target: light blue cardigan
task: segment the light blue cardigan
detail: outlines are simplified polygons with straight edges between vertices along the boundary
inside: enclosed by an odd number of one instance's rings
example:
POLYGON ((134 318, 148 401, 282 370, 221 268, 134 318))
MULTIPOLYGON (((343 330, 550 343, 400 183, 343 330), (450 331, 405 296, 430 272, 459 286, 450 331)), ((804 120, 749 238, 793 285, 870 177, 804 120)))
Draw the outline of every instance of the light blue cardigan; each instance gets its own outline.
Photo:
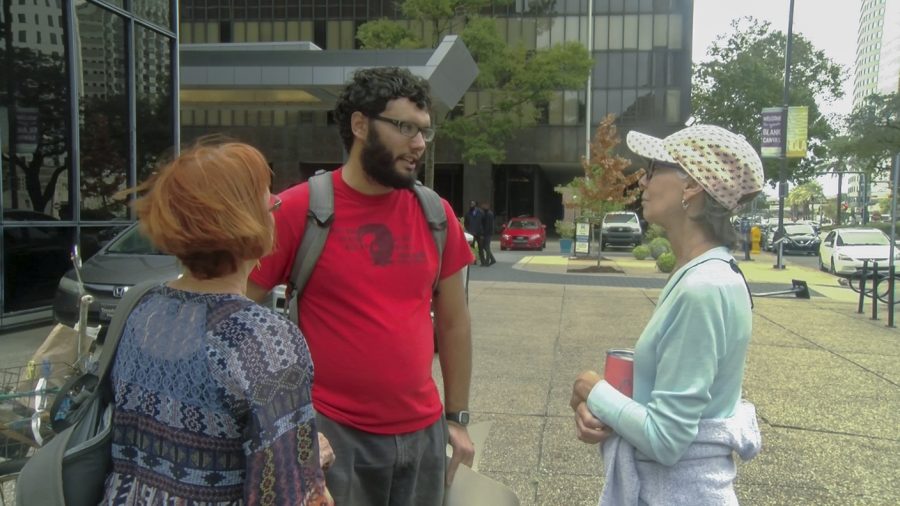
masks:
POLYGON ((752 329, 751 301, 744 279, 732 266, 733 258, 725 247, 712 249, 694 259, 673 274, 661 294, 657 307, 635 346, 634 369, 634 399, 629 399, 604 381, 598 383, 589 395, 587 404, 592 413, 638 450, 638 459, 648 459, 669 467, 678 462, 697 437, 701 419, 727 419, 734 415, 739 404, 747 349, 752 329))

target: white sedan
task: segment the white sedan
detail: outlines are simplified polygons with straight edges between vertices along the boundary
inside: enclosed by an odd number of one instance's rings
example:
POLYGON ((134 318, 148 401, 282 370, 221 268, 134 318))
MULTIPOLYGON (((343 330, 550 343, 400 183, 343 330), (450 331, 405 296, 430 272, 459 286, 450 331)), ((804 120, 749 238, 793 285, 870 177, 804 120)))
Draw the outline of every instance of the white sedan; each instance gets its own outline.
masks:
MULTIPOLYGON (((878 261, 880 271, 889 267, 890 247, 890 238, 880 230, 873 228, 839 228, 830 231, 822 242, 819 249, 819 267, 834 274, 844 276, 853 276, 861 273, 864 260, 870 260, 868 269, 872 270, 872 261, 878 261)), ((895 248, 894 252, 895 264, 900 258, 900 248, 895 248)))

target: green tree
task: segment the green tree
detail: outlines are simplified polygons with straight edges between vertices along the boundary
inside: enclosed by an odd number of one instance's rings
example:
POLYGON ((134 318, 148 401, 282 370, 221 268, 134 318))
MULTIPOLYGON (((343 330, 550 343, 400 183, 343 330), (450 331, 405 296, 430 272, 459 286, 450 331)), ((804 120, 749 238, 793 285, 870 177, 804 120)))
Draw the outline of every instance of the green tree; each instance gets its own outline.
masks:
POLYGON ((826 220, 830 220, 831 223, 836 223, 837 219, 837 211, 838 207, 837 196, 826 198, 822 204, 819 210, 819 214, 823 219, 823 223, 826 220))
POLYGON ((887 95, 874 94, 867 97, 845 120, 846 134, 833 139, 829 144, 834 156, 871 176, 890 175, 891 158, 900 152, 900 92, 887 95))
POLYGON ((794 218, 810 219, 811 208, 813 204, 823 202, 825 199, 822 187, 817 181, 809 181, 793 188, 788 195, 786 199, 786 204, 791 206, 791 211, 794 218))
MULTIPOLYGON (((700 122, 719 125, 742 135, 754 146, 760 146, 761 110, 766 107, 781 106, 783 99, 783 84, 786 38, 783 32, 772 29, 770 23, 747 17, 731 21, 732 32, 719 37, 708 50, 711 59, 697 66, 694 73, 693 94, 694 117, 700 122)), ((820 106, 843 97, 842 85, 847 76, 845 71, 801 35, 794 33, 792 39, 792 54, 790 96, 790 106, 809 106, 809 139, 810 155, 805 159, 790 159, 788 180, 803 181, 812 178, 823 158, 828 157, 825 142, 833 137, 833 128, 827 121, 820 119, 820 106)), ((764 162, 766 179, 777 181, 781 161, 767 158, 764 162)))
POLYGON ((891 197, 884 197, 877 200, 878 209, 881 214, 890 214, 892 201, 891 197))
MULTIPOLYGON (((423 47, 435 47, 445 35, 459 33, 478 66, 479 74, 474 86, 480 93, 480 109, 462 114, 458 111, 434 120, 439 129, 438 139, 450 139, 458 142, 461 147, 463 159, 470 163, 481 161, 500 164, 506 157, 505 144, 516 131, 536 123, 541 109, 556 91, 567 89, 581 89, 588 77, 592 64, 589 51, 579 43, 569 42, 534 51, 527 51, 523 46, 509 46, 498 33, 494 20, 478 15, 491 5, 506 4, 511 0, 405 0, 400 5, 400 10, 424 36, 415 33, 400 22, 385 19, 369 22, 360 27, 357 36, 363 47, 373 49, 423 47)), ((433 187, 434 142, 430 144, 425 184, 433 187)))

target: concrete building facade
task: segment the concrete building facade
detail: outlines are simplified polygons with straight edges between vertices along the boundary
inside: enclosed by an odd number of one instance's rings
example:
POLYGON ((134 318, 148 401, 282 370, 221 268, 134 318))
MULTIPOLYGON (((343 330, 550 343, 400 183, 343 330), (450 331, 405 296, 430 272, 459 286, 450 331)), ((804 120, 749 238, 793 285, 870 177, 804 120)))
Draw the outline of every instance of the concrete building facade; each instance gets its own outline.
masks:
POLYGON ((868 96, 875 93, 886 94, 900 92, 900 2, 892 0, 862 0, 859 20, 853 96, 853 107, 857 106, 868 96))
MULTIPOLYGON (((587 0, 544 1, 517 0, 504 5, 493 4, 482 13, 495 21, 497 31, 510 44, 520 44, 529 50, 540 50, 565 41, 579 41, 591 50, 594 62, 590 92, 591 111, 587 111, 587 89, 558 91, 541 112, 538 124, 518 132, 506 145, 506 159, 502 164, 464 163, 457 146, 437 138, 435 186, 461 216, 468 200, 490 201, 499 219, 525 214, 537 216, 550 225, 564 214, 560 196, 553 188, 583 173, 580 166, 588 135, 607 113, 616 114, 623 134, 633 127, 662 136, 678 128, 690 114, 691 45, 693 8, 692 0, 593 0, 591 20, 587 0)), ((321 0, 314 2, 247 2, 235 0, 182 0, 181 4, 181 43, 186 52, 194 44, 213 44, 306 41, 327 52, 355 51, 360 47, 355 33, 364 22, 384 18, 399 20, 425 37, 431 28, 402 18, 398 3, 391 0, 321 0)), ((184 141, 211 132, 225 132, 258 145, 270 159, 282 186, 301 181, 318 168, 331 169, 340 165, 344 156, 330 111, 318 104, 291 102, 212 101, 184 96, 181 110, 184 141)), ((465 115, 484 105, 487 95, 471 88, 454 108, 465 115)))

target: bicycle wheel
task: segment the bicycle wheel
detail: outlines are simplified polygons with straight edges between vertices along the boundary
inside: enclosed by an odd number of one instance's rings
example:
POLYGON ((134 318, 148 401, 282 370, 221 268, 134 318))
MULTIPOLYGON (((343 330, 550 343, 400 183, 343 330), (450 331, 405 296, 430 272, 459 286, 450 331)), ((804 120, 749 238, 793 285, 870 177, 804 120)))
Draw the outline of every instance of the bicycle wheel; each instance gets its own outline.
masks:
POLYGON ((865 295, 868 297, 872 297, 873 290, 873 286, 875 281, 875 277, 870 273, 865 277, 860 276, 858 277, 849 278, 849 285, 852 290, 859 294, 862 289, 863 283, 865 283, 865 295))
MULTIPOLYGON (((890 282, 889 275, 884 274, 879 281, 876 292, 879 301, 886 304, 889 303, 890 282)), ((900 300, 900 281, 895 274, 893 292, 894 290, 893 300, 896 305, 900 300)))

